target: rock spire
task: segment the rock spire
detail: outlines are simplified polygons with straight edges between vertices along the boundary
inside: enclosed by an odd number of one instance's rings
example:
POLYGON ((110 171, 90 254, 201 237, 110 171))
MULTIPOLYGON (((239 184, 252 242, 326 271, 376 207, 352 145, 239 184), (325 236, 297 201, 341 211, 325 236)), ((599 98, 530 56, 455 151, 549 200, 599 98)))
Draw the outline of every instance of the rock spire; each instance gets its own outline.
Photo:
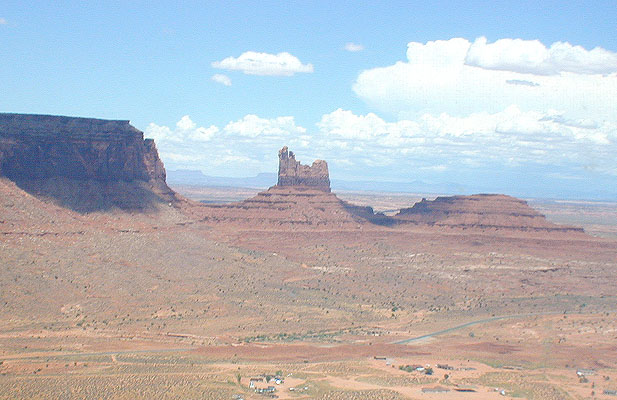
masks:
POLYGON ((295 159, 294 153, 285 146, 279 152, 279 166, 277 186, 284 186, 307 187, 321 190, 326 192, 330 192, 330 183, 327 162, 322 160, 315 160, 311 166, 303 165, 295 159))

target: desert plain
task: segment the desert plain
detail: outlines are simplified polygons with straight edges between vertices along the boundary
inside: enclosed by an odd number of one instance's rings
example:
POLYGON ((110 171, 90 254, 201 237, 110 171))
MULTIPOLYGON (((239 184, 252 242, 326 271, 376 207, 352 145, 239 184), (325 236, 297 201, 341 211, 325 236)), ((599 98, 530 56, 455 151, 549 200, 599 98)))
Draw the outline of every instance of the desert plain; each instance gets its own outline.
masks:
POLYGON ((487 398, 568 399, 611 398, 617 389, 617 219, 615 203, 554 200, 518 199, 504 194, 444 195, 332 191, 326 160, 303 166, 286 146, 279 151, 278 181, 269 188, 236 188, 169 185, 155 144, 127 121, 26 114, 0 114, 0 399, 265 399, 396 399, 487 398))
MULTIPOLYGON (((368 224, 323 228, 240 226, 204 221, 199 201, 220 197, 225 188, 174 188, 195 199, 160 205, 146 212, 117 210, 79 213, 23 191, 13 182, 2 178, 1 226, 0 398, 152 398, 259 399, 268 396, 291 399, 506 398, 553 399, 610 398, 617 385, 616 242, 609 235, 528 233, 408 226, 404 228, 368 224), (251 377, 276 388, 273 394, 259 394, 249 387, 251 377), (279 375, 282 383, 266 383, 266 378, 279 375)), ((349 193, 339 196, 350 202, 388 210, 411 204, 407 195, 349 193)), ((567 215, 572 206, 552 201, 543 205, 545 214, 567 215)), ((578 204, 577 219, 597 218, 598 205, 578 204)), ((608 214, 603 226, 591 228, 607 233, 615 228, 614 214, 608 214)))

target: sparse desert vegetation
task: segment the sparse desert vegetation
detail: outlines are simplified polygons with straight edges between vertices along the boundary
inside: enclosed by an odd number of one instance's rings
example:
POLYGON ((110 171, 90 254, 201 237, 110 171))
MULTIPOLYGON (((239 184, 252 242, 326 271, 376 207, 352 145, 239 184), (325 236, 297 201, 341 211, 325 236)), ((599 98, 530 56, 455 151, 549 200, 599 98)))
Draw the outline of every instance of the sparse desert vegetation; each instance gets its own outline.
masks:
MULTIPOLYGON (((330 191, 327 164, 321 160, 310 167, 301 165, 285 147, 280 152, 279 184, 239 203, 212 204, 226 196, 217 188, 212 201, 194 202, 169 190, 156 150, 125 122, 117 121, 126 131, 127 143, 144 156, 144 166, 124 165, 127 174, 150 177, 145 181, 116 182, 112 170, 80 170, 84 175, 102 173, 106 184, 89 183, 87 192, 77 190, 83 182, 67 177, 13 181, 0 176, 0 398, 97 398, 120 399, 181 398, 226 399, 339 399, 458 398, 474 393, 482 398, 579 399, 614 390, 617 367, 617 248, 613 239, 588 236, 579 228, 556 225, 521 200, 502 195, 442 197, 407 206, 401 202, 408 197, 389 195, 374 200, 389 215, 375 214, 370 206, 341 200, 330 191), (407 211, 392 215, 398 207, 407 211)), ((32 173, 16 159, 13 173, 32 173)), ((192 188, 184 195, 207 194, 207 189, 192 188)), ((360 203, 373 199, 376 194, 361 194, 360 203)), ((72 160, 81 166, 86 158, 72 160)), ((90 152, 93 162, 103 162, 90 152)))
MULTIPOLYGON (((617 339, 613 243, 604 239, 568 239, 434 230, 415 228, 399 231, 385 227, 319 231, 227 229, 198 222, 180 208, 162 207, 156 214, 119 212, 79 215, 30 198, 20 199, 20 213, 3 212, 2 253, 2 329, 0 333, 0 398, 81 398, 96 395, 101 398, 218 398, 264 398, 248 388, 247 378, 282 371, 288 378, 274 393, 281 398, 459 398, 455 388, 472 388, 485 399, 502 397, 494 388, 504 390, 508 397, 580 399, 615 387, 617 339), (398 369, 416 365, 431 366, 434 375, 398 369), (421 391, 439 386, 450 390, 446 395, 421 391), (594 375, 579 379, 578 368, 594 369, 594 375), (432 333, 438 335, 403 344, 394 343, 432 333), (436 364, 449 364, 454 370, 440 370, 436 364)), ((21 195, 10 182, 4 181, 5 203, 21 195)))

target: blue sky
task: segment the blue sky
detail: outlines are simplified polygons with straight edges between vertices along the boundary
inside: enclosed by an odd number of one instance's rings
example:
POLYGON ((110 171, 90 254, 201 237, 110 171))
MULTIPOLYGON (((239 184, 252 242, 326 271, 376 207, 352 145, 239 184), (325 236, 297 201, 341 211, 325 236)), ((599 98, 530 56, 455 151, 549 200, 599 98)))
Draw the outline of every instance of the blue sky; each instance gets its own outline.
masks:
POLYGON ((399 2, 306 1, 302 2, 239 1, 177 2, 50 2, 4 1, 0 8, 0 112, 44 113, 128 120, 156 140, 167 169, 198 169, 209 175, 248 176, 276 170, 276 150, 287 143, 304 163, 320 157, 328 160, 333 179, 405 181, 455 184, 463 191, 500 191, 520 195, 617 198, 617 35, 617 1, 399 2))

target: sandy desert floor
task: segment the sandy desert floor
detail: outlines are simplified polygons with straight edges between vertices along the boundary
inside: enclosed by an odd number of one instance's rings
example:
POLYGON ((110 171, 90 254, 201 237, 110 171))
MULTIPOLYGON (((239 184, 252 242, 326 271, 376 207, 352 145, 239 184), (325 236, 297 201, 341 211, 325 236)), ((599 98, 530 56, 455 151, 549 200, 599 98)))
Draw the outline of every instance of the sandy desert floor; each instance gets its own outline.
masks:
MULTIPOLYGON (((612 399, 611 391, 617 390, 617 244, 611 238, 529 237, 528 235, 407 228, 405 231, 381 227, 348 230, 277 230, 223 228, 198 222, 180 208, 162 208, 157 213, 129 214, 119 212, 75 214, 18 193, 4 181, 0 236, 0 398, 135 398, 259 399, 265 396, 249 388, 249 378, 264 378, 263 386, 275 386, 277 398, 302 399, 426 399, 461 398, 612 399), (281 375, 281 385, 265 383, 266 376, 281 375)), ((549 204, 555 215, 578 214, 560 203, 549 204)), ((400 206, 400 200, 381 200, 384 210, 400 206)))

